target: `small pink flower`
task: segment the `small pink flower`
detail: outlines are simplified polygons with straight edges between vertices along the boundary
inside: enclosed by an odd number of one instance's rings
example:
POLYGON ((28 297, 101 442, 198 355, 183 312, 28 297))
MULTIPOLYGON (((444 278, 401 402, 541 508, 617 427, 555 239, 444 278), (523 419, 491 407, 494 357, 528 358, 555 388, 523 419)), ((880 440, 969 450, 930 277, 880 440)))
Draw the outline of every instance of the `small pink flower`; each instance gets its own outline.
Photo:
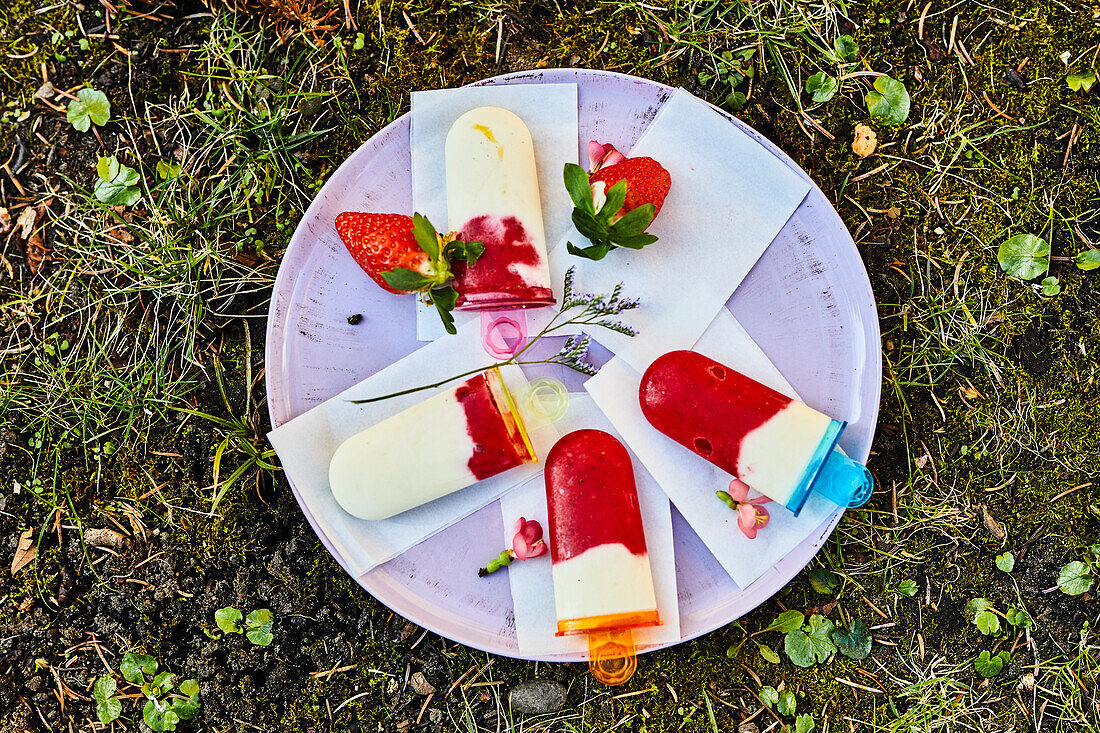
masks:
POLYGON ((512 543, 513 552, 517 559, 524 560, 540 556, 547 551, 547 546, 543 539, 543 530, 539 522, 520 517, 515 524, 513 529, 514 535, 512 543))
POLYGON ((609 167, 624 161, 628 158, 621 153, 611 144, 601 144, 594 140, 589 142, 588 149, 590 160, 589 174, 594 173, 602 168, 609 167))
POLYGON ((738 514, 738 526, 745 536, 755 540, 758 530, 764 528, 770 522, 770 515, 767 509, 761 506, 771 501, 767 496, 760 496, 752 499, 748 499, 749 486, 735 478, 730 484, 728 492, 734 503, 738 514))

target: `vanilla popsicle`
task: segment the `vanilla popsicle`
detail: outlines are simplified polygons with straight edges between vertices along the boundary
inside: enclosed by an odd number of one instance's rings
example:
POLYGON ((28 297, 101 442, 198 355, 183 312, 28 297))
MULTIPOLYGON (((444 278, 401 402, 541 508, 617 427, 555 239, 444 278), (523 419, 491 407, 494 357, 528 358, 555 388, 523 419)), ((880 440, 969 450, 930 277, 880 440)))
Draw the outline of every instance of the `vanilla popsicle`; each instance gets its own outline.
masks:
POLYGON ((603 431, 589 429, 572 432, 559 440, 547 456, 545 475, 553 581, 559 635, 588 634, 590 666, 595 677, 607 684, 621 684, 630 678, 636 665, 631 629, 660 624, 631 460, 627 451, 615 437, 603 431))
POLYGON ((485 252, 472 266, 458 261, 453 264, 455 289, 458 294, 457 309, 478 310, 540 307, 554 303, 548 267, 541 204, 532 139, 527 127, 519 117, 507 110, 495 107, 481 107, 465 112, 452 126, 445 143, 446 179, 449 230, 458 232, 458 238, 464 241, 483 241, 485 252))
POLYGON ((344 510, 357 517, 370 520, 385 519, 458 490, 522 464, 537 460, 523 423, 499 372, 494 369, 483 373, 411 407, 351 437, 339 446, 330 463, 329 478, 334 497, 344 510))
POLYGON ((784 505, 798 516, 812 490, 842 506, 860 506, 870 497, 874 482, 867 468, 834 449, 846 423, 831 418, 695 351, 672 351, 657 358, 644 373, 638 393, 643 415, 657 430, 774 501, 784 505))

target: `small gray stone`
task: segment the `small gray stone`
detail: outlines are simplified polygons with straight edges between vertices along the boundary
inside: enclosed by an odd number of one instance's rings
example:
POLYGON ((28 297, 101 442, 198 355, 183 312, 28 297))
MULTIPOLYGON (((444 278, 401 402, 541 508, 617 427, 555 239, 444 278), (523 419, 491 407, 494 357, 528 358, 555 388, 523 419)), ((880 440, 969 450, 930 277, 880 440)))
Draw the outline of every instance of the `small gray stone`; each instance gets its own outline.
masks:
POLYGON ((511 689, 509 696, 509 705, 514 712, 530 715, 553 713, 560 711, 565 705, 567 694, 567 688, 560 683, 552 680, 533 680, 520 683, 511 689))

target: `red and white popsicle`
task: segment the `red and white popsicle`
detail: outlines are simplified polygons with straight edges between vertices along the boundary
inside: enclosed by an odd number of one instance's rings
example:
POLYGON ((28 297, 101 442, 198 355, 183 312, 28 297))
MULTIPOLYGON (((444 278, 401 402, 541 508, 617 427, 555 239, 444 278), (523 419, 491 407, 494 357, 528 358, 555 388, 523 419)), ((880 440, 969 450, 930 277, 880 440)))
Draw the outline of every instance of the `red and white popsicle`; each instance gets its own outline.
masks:
POLYGON ((588 634, 591 672, 606 685, 621 684, 629 679, 637 665, 631 629, 660 624, 631 460, 627 451, 615 437, 603 431, 589 429, 571 432, 558 441, 547 456, 545 476, 553 580, 559 635, 588 634))
POLYGON ((454 122, 445 142, 446 185, 449 229, 458 232, 459 240, 484 242, 485 251, 473 265, 457 262, 453 263, 455 289, 458 293, 457 310, 487 310, 540 307, 554 303, 547 258, 540 194, 532 139, 526 124, 514 113, 500 107, 480 107, 466 112, 454 122))
POLYGON ((451 389, 445 390, 351 437, 338 447, 329 466, 330 487, 339 505, 355 517, 371 520, 388 518, 525 463, 537 460, 521 417, 497 369, 477 375, 451 389))
POLYGON ((868 499, 874 486, 868 469, 833 449, 846 423, 831 418, 695 351, 672 351, 657 358, 643 374, 638 397, 644 416, 657 430, 774 501, 784 504, 797 516, 812 490, 842 506, 859 506, 868 499))

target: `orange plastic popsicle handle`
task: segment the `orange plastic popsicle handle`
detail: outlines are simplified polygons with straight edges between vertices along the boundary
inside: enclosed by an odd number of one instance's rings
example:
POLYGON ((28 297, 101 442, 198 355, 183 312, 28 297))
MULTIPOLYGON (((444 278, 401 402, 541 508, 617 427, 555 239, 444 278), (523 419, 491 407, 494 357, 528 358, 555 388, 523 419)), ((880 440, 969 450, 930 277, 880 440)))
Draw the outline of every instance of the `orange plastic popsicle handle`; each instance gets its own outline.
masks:
POLYGON ((634 675, 637 665, 632 629, 662 625, 656 609, 645 611, 611 614, 573 619, 559 620, 557 636, 562 636, 583 633, 588 637, 590 671, 597 680, 608 686, 617 686, 625 683, 634 675))
POLYGON ((636 671, 637 661, 632 629, 628 628, 609 631, 596 631, 588 633, 589 663, 591 674, 600 682, 609 686, 617 686, 626 683, 636 671))

